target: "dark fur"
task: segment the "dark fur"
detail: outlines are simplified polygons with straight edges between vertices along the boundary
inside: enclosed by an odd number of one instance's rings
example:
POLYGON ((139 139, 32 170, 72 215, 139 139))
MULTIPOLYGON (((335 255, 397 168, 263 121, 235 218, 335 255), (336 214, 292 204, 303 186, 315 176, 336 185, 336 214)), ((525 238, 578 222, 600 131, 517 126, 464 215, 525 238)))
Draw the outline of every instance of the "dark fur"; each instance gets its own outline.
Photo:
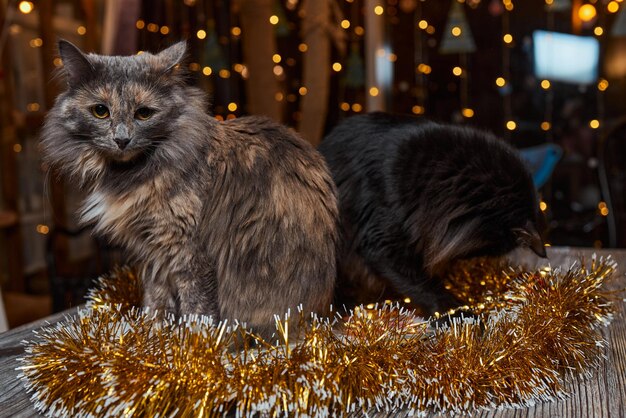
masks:
POLYGON ((185 43, 180 43, 156 55, 146 53, 129 57, 84 55, 72 45, 61 41, 60 50, 68 80, 68 89, 58 97, 46 120, 42 138, 45 160, 53 165, 65 176, 78 181, 88 195, 82 210, 82 220, 115 243, 123 246, 140 266, 145 290, 144 305, 183 314, 202 313, 245 322, 255 330, 267 336, 273 328, 274 318, 302 303, 304 310, 325 314, 330 306, 335 279, 335 252, 337 229, 337 206, 333 182, 323 159, 312 147, 293 132, 266 119, 250 117, 220 123, 208 114, 206 99, 202 91, 189 85, 179 64, 185 53, 185 43), (105 119, 95 118, 90 109, 99 102, 110 108, 111 116, 105 119), (155 109, 153 116, 144 122, 134 118, 139 107, 155 109), (128 133, 131 142, 122 150, 114 141, 114 137, 128 133))
POLYGON ((537 232, 538 203, 531 176, 514 150, 502 141, 487 133, 467 128, 442 125, 418 118, 375 113, 347 119, 327 136, 319 148, 326 159, 338 188, 343 239, 343 251, 340 257, 338 303, 348 305, 375 302, 386 296, 386 287, 422 306, 430 313, 449 308, 455 304, 438 277, 454 260, 483 255, 501 255, 521 245, 531 247, 538 253, 543 253, 543 244, 537 232))

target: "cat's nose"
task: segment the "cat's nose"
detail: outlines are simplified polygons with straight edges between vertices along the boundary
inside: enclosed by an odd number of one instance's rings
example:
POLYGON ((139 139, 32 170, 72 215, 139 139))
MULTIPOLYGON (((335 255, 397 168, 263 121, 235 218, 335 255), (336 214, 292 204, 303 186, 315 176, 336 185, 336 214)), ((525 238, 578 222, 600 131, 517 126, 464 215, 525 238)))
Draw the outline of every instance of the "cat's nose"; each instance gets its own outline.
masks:
POLYGON ((115 142, 121 150, 124 150, 126 147, 130 142, 130 138, 128 137, 115 137, 114 140, 115 142))
POLYGON ((124 150, 130 142, 130 137, 129 132, 126 126, 122 123, 121 123, 115 127, 114 138, 115 142, 121 150, 124 150))

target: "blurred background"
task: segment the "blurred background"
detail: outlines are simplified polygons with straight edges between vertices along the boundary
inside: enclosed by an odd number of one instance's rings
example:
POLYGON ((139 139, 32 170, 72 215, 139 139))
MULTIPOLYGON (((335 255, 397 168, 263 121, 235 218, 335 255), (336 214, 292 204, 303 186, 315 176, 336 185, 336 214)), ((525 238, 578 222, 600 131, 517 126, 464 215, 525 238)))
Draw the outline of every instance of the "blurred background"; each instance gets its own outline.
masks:
POLYGON ((518 148, 531 167, 548 225, 548 242, 552 245, 596 247, 626 247, 626 49, 626 2, 603 0, 59 0, 22 1, 0 0, 0 124, 0 283, 11 327, 80 303, 90 281, 124 259, 118 252, 77 226, 75 213, 81 196, 72 184, 64 184, 39 161, 38 134, 46 113, 64 84, 53 76, 62 63, 56 54, 56 41, 63 37, 88 52, 121 55, 155 52, 182 39, 188 40, 193 81, 211 96, 213 117, 221 120, 262 113, 294 128, 315 145, 341 120, 352 115, 375 110, 421 115, 440 121, 471 125, 493 132, 518 148))

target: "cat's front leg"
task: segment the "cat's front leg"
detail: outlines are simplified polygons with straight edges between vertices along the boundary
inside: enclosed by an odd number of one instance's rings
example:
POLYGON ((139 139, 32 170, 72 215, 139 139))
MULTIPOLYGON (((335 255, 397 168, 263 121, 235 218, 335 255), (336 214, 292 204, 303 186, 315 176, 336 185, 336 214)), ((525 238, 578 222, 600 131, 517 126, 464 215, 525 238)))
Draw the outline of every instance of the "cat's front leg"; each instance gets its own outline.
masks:
POLYGON ((217 285, 215 271, 211 268, 201 270, 195 269, 177 275, 176 280, 176 285, 178 304, 178 315, 195 314, 199 314, 211 316, 215 319, 219 319, 219 307, 217 297, 217 285))
POLYGON ((412 303, 419 306, 429 315, 435 314, 435 312, 444 313, 450 309, 459 306, 459 303, 450 292, 446 290, 440 278, 431 276, 412 265, 404 265, 394 260, 387 259, 372 266, 374 270, 387 279, 393 287, 401 296, 410 298, 412 303))
POLYGON ((143 286, 144 286, 143 299, 143 306, 155 310, 162 312, 168 312, 172 313, 176 312, 176 305, 172 290, 167 282, 160 283, 153 281, 144 281, 143 286))

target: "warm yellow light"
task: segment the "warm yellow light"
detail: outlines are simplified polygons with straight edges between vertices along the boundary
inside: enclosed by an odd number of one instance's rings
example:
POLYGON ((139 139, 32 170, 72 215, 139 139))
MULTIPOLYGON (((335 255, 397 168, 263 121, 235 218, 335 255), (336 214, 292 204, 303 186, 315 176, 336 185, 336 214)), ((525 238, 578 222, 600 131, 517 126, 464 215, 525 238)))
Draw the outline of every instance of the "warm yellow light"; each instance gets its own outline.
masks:
POLYGON ((591 4, 583 4, 578 10, 578 17, 584 22, 588 22, 595 18, 597 13, 595 7, 591 4))
POLYGON ((240 73, 244 70, 245 66, 239 63, 235 63, 233 66, 234 71, 240 73))
POLYGON ((17 35, 21 33, 22 29, 20 25, 18 24, 11 24, 9 27, 9 33, 12 35, 17 35))
POLYGON ((350 109, 350 104, 346 102, 342 102, 340 105, 340 109, 343 111, 349 111, 350 109))
POLYGON ((462 32, 461 28, 457 26, 456 26, 451 29, 451 31, 452 35, 456 37, 460 36, 462 32))
POLYGON ((169 32, 170 31, 168 26, 162 26, 160 29, 160 33, 163 35, 167 35, 169 32))
POLYGON ((547 121, 543 121, 540 126, 543 131, 547 131, 550 130, 551 127, 551 123, 547 121))
POLYGON ((230 112, 233 112, 237 110, 237 104, 233 102, 230 102, 227 107, 230 112))
POLYGON ((428 26, 428 22, 425 20, 420 20, 418 23, 418 27, 423 30, 425 30, 428 26))
POLYGON ((200 68, 200 64, 193 62, 189 64, 189 69, 192 71, 199 71, 201 67, 200 68))
POLYGON ((341 71, 342 69, 342 65, 338 62, 336 62, 332 64, 332 69, 337 72, 341 71))
POLYGON ((45 235, 49 233, 49 226, 40 224, 36 226, 36 231, 41 234, 45 235))
POLYGON ((514 6, 512 2, 505 2, 505 9, 508 11, 512 11, 514 8, 514 6))
POLYGON ((609 84, 609 82, 605 79, 600 79, 598 83, 598 88, 600 91, 604 91, 608 88, 609 84))
POLYGON ((376 87, 371 87, 369 90, 369 94, 374 97, 378 96, 379 92, 379 89, 376 87))
POLYGON ((378 5, 379 6, 375 6, 374 11, 375 14, 380 16, 381 15, 383 14, 384 10, 382 6, 378 5))
POLYGON ((225 79, 230 77, 230 71, 226 69, 221 69, 218 74, 219 74, 220 77, 225 79))
POLYGON ((302 52, 306 52, 308 49, 308 45, 304 43, 300 43, 298 47, 299 51, 302 52))
POLYGON ((344 29, 348 29, 350 26, 350 21, 346 19, 345 19, 341 21, 341 27, 344 29))
POLYGON ((22 150, 22 145, 18 143, 17 143, 13 145, 13 151, 16 153, 20 153, 22 150))
POLYGON ((43 44, 43 42, 41 38, 35 38, 29 41, 29 43, 30 47, 35 48, 37 47, 41 47, 43 44))
POLYGON ((299 88, 299 91, 298 89, 299 94, 303 96, 307 94, 308 90, 306 87, 303 86, 299 88))
POLYGON ((19 11, 24 14, 28 14, 33 11, 34 6, 32 2, 28 1, 21 1, 18 6, 19 11))
POLYGON ((426 30, 427 33, 431 35, 435 33, 435 29, 434 26, 430 25, 429 25, 426 30))
POLYGON ((275 100, 280 102, 281 101, 284 99, 284 96, 282 92, 277 92, 275 95, 275 100))
POLYGON ((607 206, 606 202, 602 201, 601 200, 598 204, 598 208, 601 209, 606 208, 607 206))
POLYGON ((76 30, 79 35, 85 35, 86 33, 86 29, 85 27, 81 25, 82 26, 78 26, 77 30, 76 30))
POLYGON ((600 124, 600 122, 596 119, 594 119, 589 122, 589 126, 593 129, 595 129, 599 128, 600 124))
POLYGON ((284 72, 284 71, 283 67, 279 65, 275 65, 273 68, 273 73, 277 76, 282 76, 284 72))
POLYGON ((507 129, 512 131, 516 129, 517 125, 515 121, 511 120, 509 120, 508 122, 507 120, 506 127, 507 129))
POLYGON ((279 20, 278 16, 274 15, 272 15, 271 17, 270 15, 269 21, 272 25, 276 25, 279 21, 279 20))
POLYGON ((160 26, 154 23, 149 23, 147 26, 147 30, 154 33, 158 32, 160 26))
POLYGON ((553 4, 553 0, 545 0, 545 2, 547 5, 551 5, 553 4))
POLYGON ((495 82, 498 87, 502 87, 505 86, 506 82, 506 80, 502 77, 498 77, 495 82))
POLYGON ((403 301, 406 303, 411 303, 411 299, 407 297, 406 299, 405 297, 403 301))
POLYGON ((204 75, 208 76, 212 74, 212 68, 208 66, 204 66, 206 67, 203 67, 202 71, 204 75))
POLYGON ((282 58, 281 57, 279 54, 274 54, 272 57, 273 62, 276 63, 280 63, 282 58))
POLYGON ((360 112, 362 109, 362 105, 358 103, 354 103, 352 106, 352 110, 355 112, 360 112))
POLYGON ((417 68, 417 71, 422 73, 425 74, 430 74, 432 70, 432 69, 429 65, 422 63, 420 63, 417 68))
POLYGON ((458 76, 460 76, 463 72, 463 71, 460 66, 455 66, 452 71, 453 75, 458 76))
POLYGON ((362 36, 364 33, 364 28, 361 26, 356 26, 354 29, 355 34, 359 36, 362 36))
POLYGON ((206 37, 206 31, 205 31, 201 29, 197 31, 196 35, 198 39, 205 39, 206 37))
POLYGON ((503 41, 507 44, 509 44, 513 42, 513 37, 512 35, 507 33, 503 37, 503 41))
POLYGON ((547 203, 543 201, 542 200, 539 204, 540 209, 543 213, 544 212, 547 210, 547 203))
POLYGON ((551 84, 549 80, 544 79, 544 80, 541 81, 541 87, 546 90, 550 88, 551 84))
POLYGON ((140 19, 141 20, 137 20, 136 24, 136 28, 139 29, 143 29, 145 27, 145 23, 144 21, 140 19))
POLYGON ((425 113, 425 109, 424 107, 419 105, 416 105, 412 107, 412 112, 415 114, 423 114, 425 113))
POLYGON ((29 103, 27 106, 27 110, 31 112, 34 112, 39 111, 40 107, 39 103, 33 102, 34 103, 29 103))
POLYGON ((53 59, 53 64, 55 67, 59 67, 62 65, 62 61, 61 58, 57 57, 53 59))
POLYGON ((608 3, 607 7, 607 11, 611 13, 616 13, 619 9, 619 3, 615 1, 612 1, 608 3))
POLYGON ((598 26, 594 28, 594 34, 597 36, 602 36, 604 31, 602 27, 598 26))
POLYGON ((463 108, 461 111, 462 115, 467 118, 472 118, 474 115, 475 114, 473 109, 469 108, 463 108))
POLYGON ((231 29, 231 34, 234 36, 240 36, 241 34, 241 28, 236 26, 231 29))
POLYGON ((397 60, 397 55, 394 53, 390 53, 388 56, 389 61, 392 62, 396 62, 397 60))

